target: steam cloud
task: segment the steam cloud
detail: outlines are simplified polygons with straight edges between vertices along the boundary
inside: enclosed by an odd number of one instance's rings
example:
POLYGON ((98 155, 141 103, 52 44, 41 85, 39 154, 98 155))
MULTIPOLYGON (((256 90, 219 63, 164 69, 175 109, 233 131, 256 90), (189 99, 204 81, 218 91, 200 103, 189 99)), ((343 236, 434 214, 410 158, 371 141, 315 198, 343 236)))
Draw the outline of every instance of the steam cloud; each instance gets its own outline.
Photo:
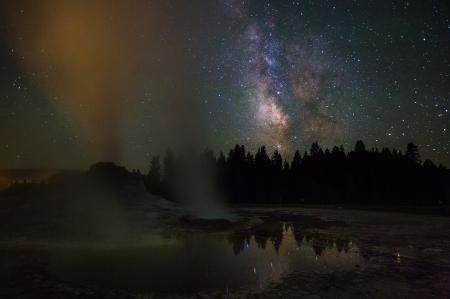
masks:
POLYGON ((14 36, 21 36, 13 41, 15 47, 23 57, 26 68, 36 76, 39 86, 50 100, 62 111, 66 111, 75 129, 79 130, 82 141, 93 159, 118 160, 120 153, 120 132, 123 113, 127 99, 133 98, 133 82, 137 80, 136 72, 139 62, 145 53, 141 38, 150 38, 152 25, 151 18, 145 17, 141 11, 150 9, 142 4, 117 1, 57 1, 45 0, 40 2, 26 1, 9 9, 9 15, 17 26, 14 36), (135 33, 139 26, 139 34, 135 33))

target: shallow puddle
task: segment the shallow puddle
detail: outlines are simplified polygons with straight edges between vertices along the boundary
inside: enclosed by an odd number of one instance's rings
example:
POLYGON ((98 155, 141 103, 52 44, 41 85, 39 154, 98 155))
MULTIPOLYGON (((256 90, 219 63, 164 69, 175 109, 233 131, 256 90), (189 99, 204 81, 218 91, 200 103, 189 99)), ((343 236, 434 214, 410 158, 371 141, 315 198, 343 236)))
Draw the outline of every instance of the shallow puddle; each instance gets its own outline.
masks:
POLYGON ((173 237, 163 237, 159 243, 148 246, 133 246, 106 248, 71 248, 59 249, 53 252, 48 269, 50 274, 62 280, 76 284, 111 289, 123 289, 139 292, 174 293, 183 294, 205 291, 233 292, 241 288, 263 288, 271 283, 280 281, 282 276, 294 271, 300 271, 324 273, 339 270, 349 270, 364 266, 365 261, 357 246, 347 241, 307 237, 295 232, 292 227, 282 226, 281 230, 269 233, 259 232, 241 232, 229 234, 207 233, 196 233, 173 237))

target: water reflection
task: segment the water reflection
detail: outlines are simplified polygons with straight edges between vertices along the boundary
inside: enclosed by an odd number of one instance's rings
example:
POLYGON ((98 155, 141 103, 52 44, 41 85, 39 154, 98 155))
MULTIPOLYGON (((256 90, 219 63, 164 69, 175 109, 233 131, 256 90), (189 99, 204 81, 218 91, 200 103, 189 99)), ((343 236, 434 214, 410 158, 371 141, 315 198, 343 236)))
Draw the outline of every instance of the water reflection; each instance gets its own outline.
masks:
POLYGON ((357 246, 345 240, 327 238, 320 235, 310 235, 302 233, 301 228, 291 223, 273 222, 269 221, 251 230, 244 230, 226 234, 197 233, 171 237, 171 241, 157 246, 131 247, 123 248, 62 250, 56 251, 48 270, 64 280, 86 285, 95 285, 107 288, 117 288, 141 291, 172 293, 190 293, 202 291, 215 291, 232 292, 242 287, 263 288, 269 284, 280 280, 282 276, 293 271, 324 272, 339 270, 350 270, 365 263, 357 246))
POLYGON ((233 233, 228 236, 228 240, 232 247, 236 256, 247 247, 248 249, 252 236, 259 249, 266 249, 268 241, 278 253, 285 237, 288 239, 293 238, 299 248, 303 245, 310 246, 314 251, 317 256, 320 256, 326 248, 335 248, 339 253, 343 251, 347 254, 351 244, 350 241, 339 238, 328 238, 322 235, 316 234, 315 235, 303 233, 302 228, 299 224, 276 221, 271 222, 267 222, 250 230, 243 230, 233 233))

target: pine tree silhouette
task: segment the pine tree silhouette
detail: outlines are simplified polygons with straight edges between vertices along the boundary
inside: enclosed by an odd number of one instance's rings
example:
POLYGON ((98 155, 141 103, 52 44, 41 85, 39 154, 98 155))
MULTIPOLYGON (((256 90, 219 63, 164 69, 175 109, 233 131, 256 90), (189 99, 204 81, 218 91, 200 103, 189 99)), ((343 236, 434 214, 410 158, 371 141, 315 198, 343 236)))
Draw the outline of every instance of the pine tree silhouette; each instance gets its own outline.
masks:
MULTIPOLYGON (((449 205, 450 172, 442 166, 438 167, 430 160, 421 161, 418 146, 411 142, 407 146, 404 154, 400 151, 388 148, 367 150, 363 141, 358 140, 352 151, 346 153, 343 146, 335 146, 331 149, 322 149, 318 142, 313 143, 309 151, 302 156, 298 150, 294 153, 290 164, 276 149, 269 157, 265 146, 259 147, 254 155, 242 145, 237 144, 226 156, 221 152, 216 157, 213 151, 208 149, 199 155, 202 164, 216 183, 214 187, 233 204, 250 203, 258 204, 265 203, 277 204, 294 203, 331 204, 343 204, 348 203, 365 205, 394 204, 433 205, 449 205)), ((174 180, 181 165, 192 165, 182 161, 199 159, 192 151, 175 160, 172 150, 167 150, 164 156, 162 168, 158 156, 152 157, 149 174, 144 178, 148 191, 176 200, 172 189, 174 180)), ((177 177, 182 180, 187 178, 177 177)))

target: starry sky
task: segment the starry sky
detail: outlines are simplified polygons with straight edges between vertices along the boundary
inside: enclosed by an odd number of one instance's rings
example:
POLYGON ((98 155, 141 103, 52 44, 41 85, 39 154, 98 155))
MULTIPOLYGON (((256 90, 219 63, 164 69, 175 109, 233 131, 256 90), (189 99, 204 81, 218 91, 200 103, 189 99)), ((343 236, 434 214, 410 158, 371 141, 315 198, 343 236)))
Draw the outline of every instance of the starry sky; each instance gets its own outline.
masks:
POLYGON ((0 168, 45 167, 81 168, 99 160, 113 160, 133 168, 145 169, 151 155, 170 147, 180 150, 191 147, 228 151, 237 142, 253 150, 264 143, 271 151, 277 149, 288 157, 297 149, 306 150, 314 140, 327 147, 342 143, 349 150, 359 138, 369 147, 393 147, 404 149, 408 141, 415 141, 419 146, 422 156, 450 167, 450 8, 450 1, 384 1, 358 0, 330 1, 209 0, 85 1, 53 0, 31 1, 19 0, 2 3, 0 15, 0 168))

